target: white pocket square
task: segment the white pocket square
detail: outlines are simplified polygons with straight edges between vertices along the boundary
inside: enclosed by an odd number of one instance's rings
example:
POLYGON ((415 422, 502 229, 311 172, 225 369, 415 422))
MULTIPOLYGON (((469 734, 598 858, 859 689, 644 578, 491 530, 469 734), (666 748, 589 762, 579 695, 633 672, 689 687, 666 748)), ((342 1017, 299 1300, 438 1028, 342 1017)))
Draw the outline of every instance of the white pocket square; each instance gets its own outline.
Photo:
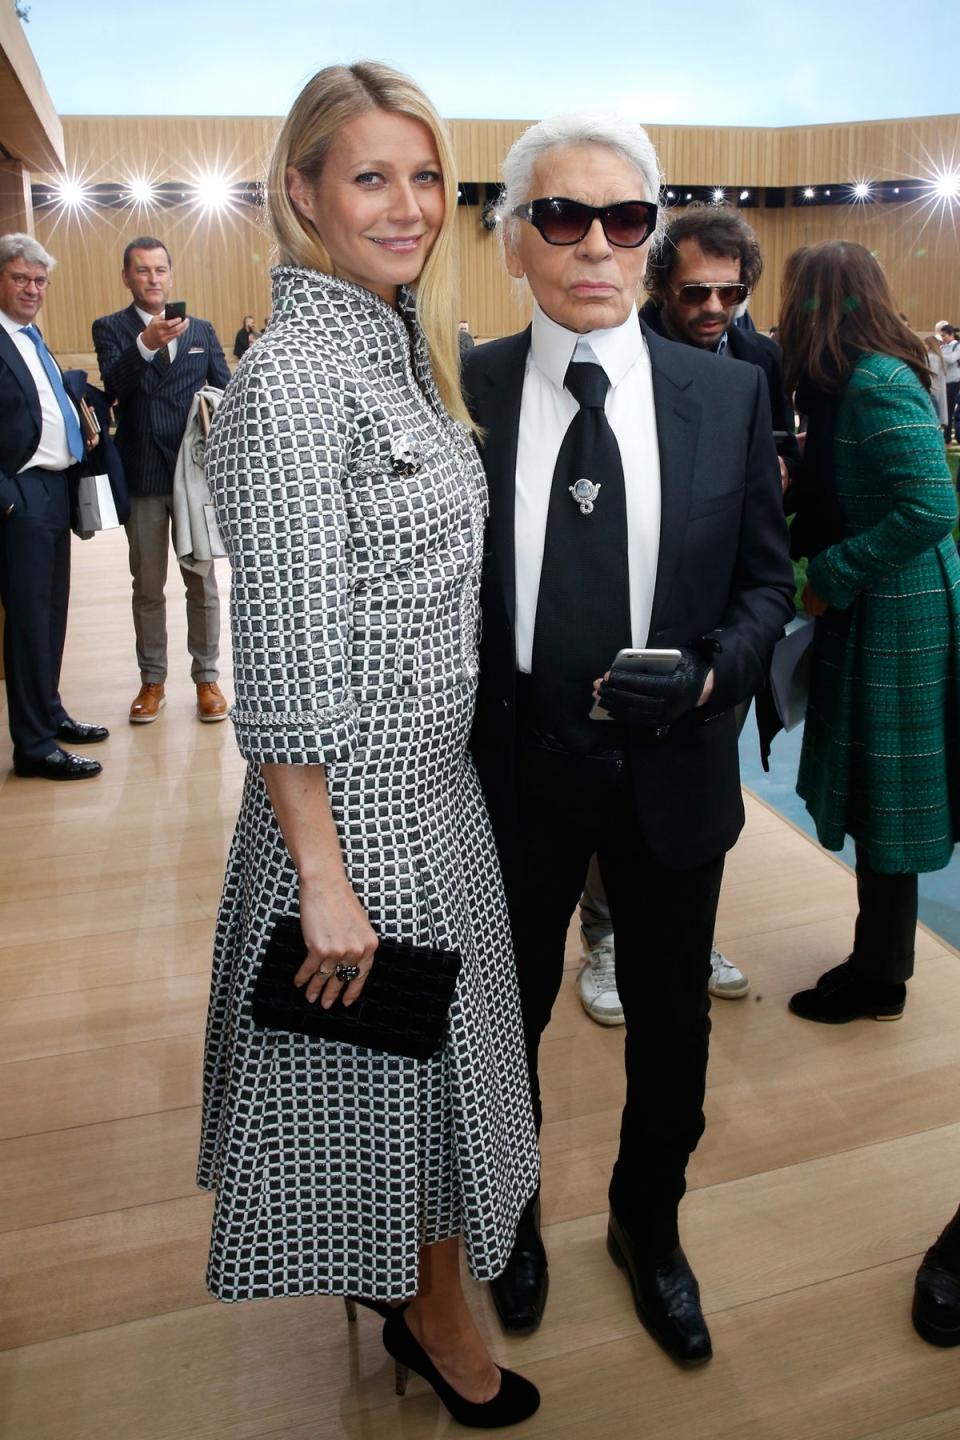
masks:
POLYGON ((187 353, 191 355, 196 354, 201 354, 205 353, 205 348, 201 346, 194 346, 190 347, 187 353))

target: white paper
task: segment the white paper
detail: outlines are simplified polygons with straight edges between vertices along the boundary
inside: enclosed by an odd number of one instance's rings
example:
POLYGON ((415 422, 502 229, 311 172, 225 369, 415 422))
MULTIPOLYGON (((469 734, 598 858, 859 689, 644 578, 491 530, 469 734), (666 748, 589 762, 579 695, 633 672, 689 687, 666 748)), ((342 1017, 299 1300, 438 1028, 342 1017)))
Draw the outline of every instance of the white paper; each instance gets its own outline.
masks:
POLYGON ((804 720, 807 702, 811 659, 810 646, 814 632, 814 621, 809 619, 795 624, 775 645, 771 662, 770 677, 773 700, 784 729, 789 731, 804 720))

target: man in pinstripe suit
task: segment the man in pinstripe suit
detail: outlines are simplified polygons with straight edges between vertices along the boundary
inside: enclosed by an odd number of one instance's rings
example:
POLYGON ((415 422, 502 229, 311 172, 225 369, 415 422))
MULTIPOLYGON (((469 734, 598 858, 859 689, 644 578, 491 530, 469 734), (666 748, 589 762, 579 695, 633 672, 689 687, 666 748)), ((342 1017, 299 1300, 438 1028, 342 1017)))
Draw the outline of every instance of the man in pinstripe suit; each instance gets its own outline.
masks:
MULTIPOLYGON (((134 300, 127 308, 93 322, 93 338, 104 388, 118 408, 117 445, 124 463, 130 494, 131 514, 127 526, 133 584, 133 611, 141 688, 130 708, 130 722, 143 724, 155 721, 163 704, 168 661, 164 587, 168 566, 174 468, 193 397, 204 384, 225 387, 231 376, 212 325, 196 318, 166 319, 164 312, 173 284, 172 260, 162 241, 146 235, 129 242, 124 252, 122 279, 134 300)), ((220 721, 227 715, 227 701, 218 687, 219 603, 213 560, 180 566, 185 584, 188 637, 200 721, 220 721)))

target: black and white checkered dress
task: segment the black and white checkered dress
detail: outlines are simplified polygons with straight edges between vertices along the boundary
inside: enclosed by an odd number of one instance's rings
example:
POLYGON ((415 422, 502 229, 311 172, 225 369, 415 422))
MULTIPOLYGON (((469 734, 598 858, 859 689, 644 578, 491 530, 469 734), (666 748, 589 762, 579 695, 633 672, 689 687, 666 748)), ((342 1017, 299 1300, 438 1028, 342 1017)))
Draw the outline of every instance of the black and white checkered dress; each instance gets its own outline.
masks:
POLYGON ((205 1061, 200 1184, 217 1192, 207 1284, 223 1300, 315 1292, 398 1299, 417 1291, 419 1246, 463 1233, 470 1271, 480 1280, 500 1273, 509 1254, 518 1214, 536 1185, 538 1168, 509 928, 491 833, 467 747, 477 670, 478 593, 486 499, 483 473, 471 437, 442 410, 410 295, 402 291, 399 314, 366 290, 312 271, 283 268, 274 273, 274 321, 243 361, 218 412, 208 449, 207 472, 231 566, 237 742, 250 763, 218 917, 205 1061), (298 909, 298 882, 260 775, 260 762, 324 764, 348 876, 377 932, 409 942, 457 946, 464 958, 443 1052, 425 1064, 350 1046, 255 1030, 249 1014, 249 996, 273 916, 298 909))

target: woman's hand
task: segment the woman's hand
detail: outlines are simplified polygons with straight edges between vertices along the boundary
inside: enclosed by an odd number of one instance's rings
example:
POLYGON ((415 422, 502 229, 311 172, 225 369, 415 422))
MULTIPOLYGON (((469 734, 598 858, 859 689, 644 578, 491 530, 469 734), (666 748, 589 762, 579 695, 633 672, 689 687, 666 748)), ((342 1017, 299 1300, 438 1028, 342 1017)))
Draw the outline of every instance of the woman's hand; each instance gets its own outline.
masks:
POLYGON ((355 893, 344 876, 342 883, 321 886, 300 881, 300 913, 301 927, 309 952, 293 981, 298 986, 306 986, 306 997, 311 1004, 319 998, 323 1009, 329 1009, 343 990, 343 1005, 348 1006, 358 998, 372 966, 378 939, 355 893), (337 979, 337 966, 357 966, 360 973, 351 981, 337 979))
POLYGON ((801 599, 803 607, 806 613, 816 618, 822 617, 827 611, 829 607, 827 603, 820 598, 812 588, 808 580, 805 586, 801 599))

